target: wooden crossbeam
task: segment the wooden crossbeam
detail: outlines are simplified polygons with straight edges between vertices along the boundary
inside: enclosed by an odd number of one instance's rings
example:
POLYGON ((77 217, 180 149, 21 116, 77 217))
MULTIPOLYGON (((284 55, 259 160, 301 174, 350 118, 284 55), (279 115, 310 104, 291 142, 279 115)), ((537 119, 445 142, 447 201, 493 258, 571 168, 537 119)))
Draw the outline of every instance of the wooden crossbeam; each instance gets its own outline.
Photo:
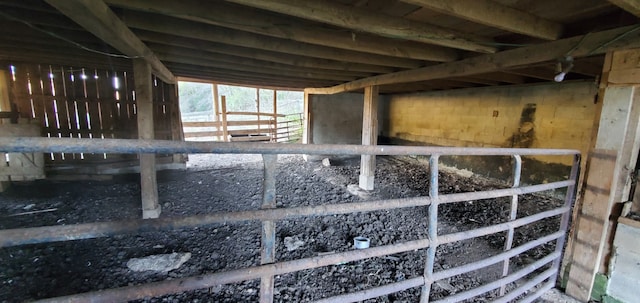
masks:
POLYGON ((313 94, 330 94, 361 89, 368 86, 413 82, 494 72, 542 62, 555 60, 564 56, 569 52, 575 58, 601 54, 610 50, 640 47, 640 27, 636 25, 588 34, 584 36, 579 36, 491 54, 482 55, 454 62, 435 65, 422 68, 366 78, 326 88, 309 88, 304 91, 313 94))
POLYGON ((127 56, 135 58, 142 58, 149 63, 155 72, 164 82, 171 83, 175 83, 175 77, 153 53, 115 14, 102 0, 44 0, 49 4, 56 8, 62 13, 79 24, 86 29, 127 56))
POLYGON ((459 57, 456 51, 446 48, 407 41, 401 41, 364 35, 358 35, 355 40, 351 32, 345 31, 339 31, 328 29, 318 26, 305 25, 290 19, 280 17, 222 2, 218 2, 214 5, 203 5, 199 2, 191 0, 180 1, 168 0, 155 0, 151 6, 148 0, 106 0, 111 5, 136 10, 156 13, 179 18, 258 34, 301 42, 363 52, 404 58, 442 62, 455 61, 459 57))
POLYGON ((611 3, 638 17, 640 17, 640 1, 634 0, 607 0, 611 3))
POLYGON ((158 18, 156 15, 138 12, 125 11, 124 20, 129 27, 162 33, 220 43, 282 53, 351 62, 403 68, 416 68, 424 65, 423 61, 372 54, 346 50, 323 46, 297 42, 285 39, 271 38, 251 33, 223 28, 202 23, 194 22, 172 17, 158 18))
POLYGON ((465 0, 401 0, 404 2, 409 3, 436 11, 445 14, 450 15, 478 23, 512 32, 548 40, 555 40, 561 37, 563 29, 562 24, 538 17, 532 14, 503 5, 492 0, 475 0, 471 1, 465 0))
MULTIPOLYGON (((208 41, 193 39, 141 30, 135 30, 136 35, 146 42, 160 45, 177 47, 190 48, 213 53, 217 55, 226 54, 233 54, 234 56, 284 64, 296 67, 312 68, 323 70, 350 71, 373 73, 388 73, 396 71, 396 69, 389 67, 347 62, 280 53, 276 52, 222 44, 208 41)), ((157 49, 152 44, 151 49, 157 49)))
POLYGON ((449 29, 368 10, 325 1, 307 0, 227 0, 227 1, 262 9, 346 28, 357 31, 370 33, 381 36, 414 41, 483 53, 495 53, 496 48, 488 44, 492 40, 459 32, 449 29))

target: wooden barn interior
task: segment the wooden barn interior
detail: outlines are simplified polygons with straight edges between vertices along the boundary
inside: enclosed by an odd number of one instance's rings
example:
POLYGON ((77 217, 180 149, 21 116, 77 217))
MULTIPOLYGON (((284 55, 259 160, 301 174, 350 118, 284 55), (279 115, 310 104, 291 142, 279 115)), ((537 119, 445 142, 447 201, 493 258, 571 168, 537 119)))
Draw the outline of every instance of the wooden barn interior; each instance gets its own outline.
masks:
MULTIPOLYGON (((310 152, 314 145, 407 146, 433 146, 457 148, 578 150, 581 154, 576 183, 567 189, 576 191, 575 204, 566 217, 570 222, 564 252, 552 280, 578 301, 637 302, 640 297, 640 216, 640 191, 636 191, 640 137, 640 2, 636 0, 219 0, 0 0, 0 150, 3 160, 0 175, 3 190, 18 181, 40 179, 69 172, 79 176, 106 174, 133 168, 141 174, 143 221, 162 220, 155 179, 156 170, 184 167, 188 148, 135 153, 95 152, 87 142, 129 139, 140 152, 151 139, 185 143, 178 99, 178 80, 304 91, 304 143, 310 152), (75 149, 64 150, 64 139, 73 139, 75 149)), ((542 155, 526 162, 552 168, 523 176, 523 182, 545 184, 556 180, 545 175, 571 167, 573 160, 542 155)), ((373 190, 376 152, 361 155, 360 188, 373 190)), ((446 160, 479 173, 499 165, 490 161, 477 166, 462 156, 446 160)), ((244 144, 221 142, 210 150, 228 151, 244 144)), ((12 230, 0 232, 5 247, 12 230)), ((266 290, 260 302, 272 302, 266 290)))

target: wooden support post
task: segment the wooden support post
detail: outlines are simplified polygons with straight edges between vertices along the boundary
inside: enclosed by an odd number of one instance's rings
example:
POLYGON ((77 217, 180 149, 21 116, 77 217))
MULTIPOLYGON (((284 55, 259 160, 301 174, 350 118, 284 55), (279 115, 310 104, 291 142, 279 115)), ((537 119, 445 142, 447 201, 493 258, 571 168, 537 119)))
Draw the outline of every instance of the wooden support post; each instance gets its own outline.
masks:
MULTIPOLYGON (((10 73, 4 69, 0 69, 0 111, 8 112, 12 110, 9 96, 10 80, 10 73)), ((0 119, 0 124, 3 124, 2 119, 0 119)))
MULTIPOLYGON (((171 126, 172 140, 177 141, 184 141, 184 129, 182 125, 181 113, 179 103, 178 85, 174 84, 166 84, 169 91, 169 105, 171 108, 171 113, 170 117, 171 121, 171 126)), ((186 154, 173 154, 173 163, 186 163, 186 154)))
MULTIPOLYGON (((219 97, 218 84, 216 83, 212 83, 213 89, 213 101, 214 117, 214 121, 217 122, 220 121, 220 112, 219 97)), ((220 133, 220 124, 216 123, 216 132, 220 133)), ((217 137, 216 135, 216 140, 220 140, 221 139, 219 135, 217 137)))
POLYGON ((589 301, 596 273, 606 271, 606 263, 608 259, 610 237, 613 233, 619 212, 614 210, 623 203, 630 200, 630 193, 633 172, 636 165, 640 143, 640 90, 636 84, 625 83, 617 84, 608 77, 619 70, 636 69, 640 60, 640 50, 626 50, 607 55, 611 68, 603 73, 603 80, 607 85, 601 100, 602 104, 595 145, 590 155, 586 180, 586 189, 581 201, 581 210, 578 216, 577 230, 574 241, 567 290, 568 294, 582 301, 589 301))
MULTIPOLYGON (((362 145, 377 145, 377 115, 378 86, 370 86, 365 88, 364 97, 363 116, 362 145)), ((359 182, 359 187, 366 190, 374 190, 374 180, 376 161, 375 155, 361 155, 361 162, 359 182)))
POLYGON ((312 128, 311 118, 312 120, 311 112, 311 103, 310 94, 305 91, 304 94, 304 114, 303 112, 304 118, 303 133, 302 144, 313 144, 312 128))
POLYGON ((256 112, 258 113, 257 118, 258 125, 257 126, 258 131, 259 131, 261 127, 260 125, 261 117, 259 113, 260 113, 260 88, 256 88, 256 100, 257 110, 256 112))
MULTIPOLYGON (((271 209, 276 208, 276 189, 275 185, 277 160, 277 155, 271 154, 262 154, 264 166, 263 181, 263 198, 262 209, 271 209)), ((271 220, 262 221, 262 236, 261 259, 261 264, 269 264, 275 262, 275 221, 271 220)), ((273 302, 274 276, 269 275, 261 277, 260 294, 260 303, 266 303, 273 302)))
POLYGON ((221 106, 222 114, 221 112, 222 118, 223 140, 225 142, 229 142, 228 133, 227 116, 226 97, 227 96, 221 96, 221 106))
POLYGON ((278 123, 277 118, 278 120, 277 107, 277 91, 275 88, 273 91, 273 109, 274 107, 273 114, 273 142, 277 142, 278 130, 278 123))
MULTIPOLYGON (((149 140, 154 139, 154 133, 152 87, 151 67, 144 59, 133 59, 136 103, 137 107, 138 139, 149 140)), ((152 218, 158 218, 161 212, 161 208, 158 202, 158 194, 157 187, 155 154, 140 154, 141 192, 143 219, 152 218)))

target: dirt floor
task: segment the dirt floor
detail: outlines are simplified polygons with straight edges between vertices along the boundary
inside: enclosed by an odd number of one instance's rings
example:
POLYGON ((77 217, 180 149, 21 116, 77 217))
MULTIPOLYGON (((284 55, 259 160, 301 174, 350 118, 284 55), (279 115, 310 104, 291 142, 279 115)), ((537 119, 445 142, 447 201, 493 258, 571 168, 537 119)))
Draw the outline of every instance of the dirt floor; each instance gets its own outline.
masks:
MULTIPOLYGON (((19 302, 222 271, 260 264, 260 222, 239 224, 225 224, 162 233, 153 232, 94 239, 0 248, 0 302, 19 302), (165 273, 131 271, 126 265, 129 259, 173 252, 191 253, 191 258, 179 268, 165 273)), ((69 182, 39 181, 14 184, 6 193, 0 193, 0 229, 131 219, 140 217, 139 176, 126 174, 111 181, 89 181, 69 182)), ((277 183, 277 207, 286 207, 421 196, 428 195, 428 169, 426 161, 407 157, 401 158, 379 157, 374 192, 349 192, 348 185, 358 183, 359 159, 334 160, 328 168, 318 162, 306 162, 299 156, 279 156, 277 183)), ((260 156, 191 155, 187 170, 159 172, 158 185, 163 217, 258 209, 261 204, 262 165, 260 156)), ((353 249, 353 238, 360 235, 370 237, 372 247, 427 237, 427 208, 417 208, 309 218, 277 222, 277 261, 290 260, 353 249)), ((277 276, 275 283, 275 302, 307 302, 342 293, 360 290, 423 275, 426 251, 418 250, 385 257, 369 259, 277 276)), ((441 207, 439 234, 461 231, 506 221, 509 213, 509 198, 450 203, 441 207)), ((505 233, 438 246, 435 271, 471 262, 503 250, 505 233)), ((236 302, 257 301, 259 281, 256 280, 156 298, 148 298, 142 302, 236 302)), ((438 282, 432 287, 431 298, 436 299, 478 286, 499 276, 503 269, 501 264, 438 282)), ((464 177, 451 172, 441 172, 440 177, 440 193, 468 192, 509 186, 494 180, 464 177)), ((558 207, 563 202, 548 196, 527 195, 520 198, 519 217, 558 207)), ((559 219, 555 218, 516 230, 515 246, 558 230, 559 219)), ((513 271, 553 251, 554 243, 548 243, 511 260, 513 271)), ((367 301, 372 302, 417 302, 420 290, 416 288, 367 301)), ((484 302, 496 297, 496 291, 469 302, 484 302)))

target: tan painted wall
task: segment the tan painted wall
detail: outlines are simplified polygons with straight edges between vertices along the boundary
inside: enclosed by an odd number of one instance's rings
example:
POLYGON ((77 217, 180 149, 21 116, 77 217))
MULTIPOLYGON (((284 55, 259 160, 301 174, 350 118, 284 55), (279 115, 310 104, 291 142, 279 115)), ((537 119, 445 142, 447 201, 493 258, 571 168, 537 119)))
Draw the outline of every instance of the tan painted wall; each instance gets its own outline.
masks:
MULTIPOLYGON (((596 107, 594 103, 597 87, 593 82, 576 82, 570 83, 512 86, 469 89, 390 96, 383 109, 384 128, 382 134, 387 137, 444 146, 514 147, 512 138, 531 125, 534 129, 535 139, 530 147, 547 148, 564 148, 579 149, 585 154, 588 150, 595 111, 596 107), (535 115, 532 124, 520 123, 523 110, 529 104, 535 104, 535 115)), ((569 159, 547 158, 538 158, 539 160, 569 164, 569 159)))

